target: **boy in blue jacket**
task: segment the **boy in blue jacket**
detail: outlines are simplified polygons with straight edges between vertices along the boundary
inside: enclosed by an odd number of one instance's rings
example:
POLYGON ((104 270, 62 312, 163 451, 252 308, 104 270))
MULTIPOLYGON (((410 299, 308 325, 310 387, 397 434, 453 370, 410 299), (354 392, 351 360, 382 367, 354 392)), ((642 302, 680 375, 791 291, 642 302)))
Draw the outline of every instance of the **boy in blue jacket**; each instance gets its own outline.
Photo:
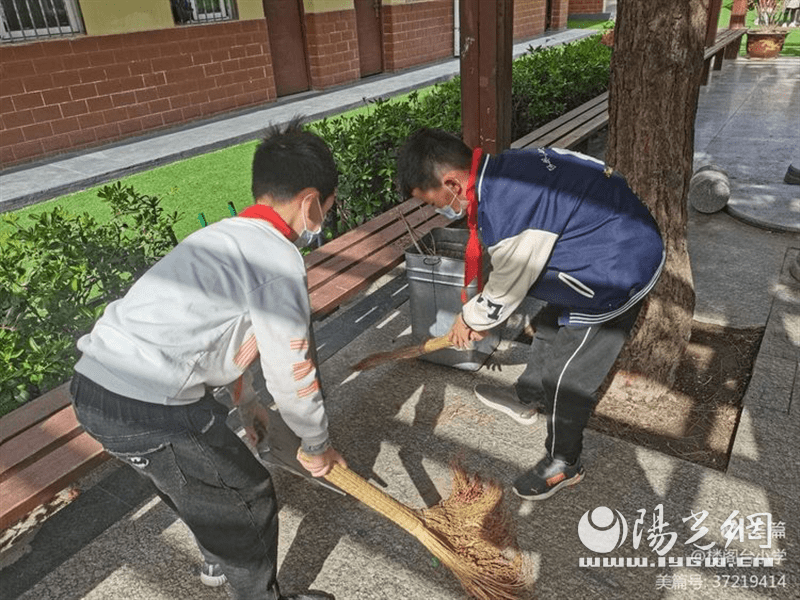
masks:
POLYGON ((465 286, 480 275, 480 241, 487 247, 493 269, 480 293, 464 305, 448 335, 459 349, 483 338, 489 330, 505 321, 528 295, 548 302, 538 317, 528 365, 512 389, 479 383, 474 390, 479 400, 524 424, 536 421, 538 411, 547 416, 546 457, 514 481, 514 491, 524 499, 545 500, 561 488, 579 483, 585 472, 580 460, 583 432, 597 400, 597 390, 610 371, 638 315, 643 300, 656 283, 665 261, 664 245, 657 226, 645 205, 629 188, 624 178, 589 156, 554 148, 509 150, 494 156, 470 149, 458 138, 440 130, 424 129, 412 135, 400 149, 398 159, 398 184, 402 194, 419 198, 453 220, 466 214, 471 234, 466 253, 465 286))

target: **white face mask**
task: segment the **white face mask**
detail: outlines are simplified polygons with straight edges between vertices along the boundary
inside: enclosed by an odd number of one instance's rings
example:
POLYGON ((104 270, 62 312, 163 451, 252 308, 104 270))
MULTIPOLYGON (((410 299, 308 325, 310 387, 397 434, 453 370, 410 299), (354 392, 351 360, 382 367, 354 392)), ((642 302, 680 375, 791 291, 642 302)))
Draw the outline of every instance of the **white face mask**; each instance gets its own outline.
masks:
MULTIPOLYGON (((303 248, 312 245, 318 238, 322 231, 322 222, 314 231, 307 229, 307 222, 305 212, 302 212, 303 224, 303 229, 298 236, 294 243, 298 248, 303 248)), ((322 215, 322 209, 318 198, 316 198, 320 211, 320 215, 322 215)), ((305 203, 305 199, 312 196, 307 196, 303 200, 305 203)))
POLYGON ((452 206, 452 202, 444 207, 442 208, 436 208, 435 212, 444 216, 448 219, 452 221, 456 220, 464 216, 464 209, 462 205, 460 200, 458 200, 457 194, 451 190, 450 190, 453 195, 453 198, 458 201, 459 209, 457 212, 452 206))

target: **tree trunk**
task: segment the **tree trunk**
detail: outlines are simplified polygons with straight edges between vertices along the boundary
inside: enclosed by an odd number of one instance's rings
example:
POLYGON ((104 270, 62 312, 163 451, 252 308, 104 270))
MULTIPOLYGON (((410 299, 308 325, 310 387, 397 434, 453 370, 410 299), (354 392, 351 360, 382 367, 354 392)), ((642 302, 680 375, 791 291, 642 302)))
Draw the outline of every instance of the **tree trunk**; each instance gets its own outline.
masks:
POLYGON ((664 0, 656 6, 649 0, 626 0, 618 3, 611 71, 609 134, 605 162, 625 176, 631 187, 649 207, 662 232, 667 252, 666 263, 658 284, 645 303, 631 340, 617 363, 618 371, 610 386, 630 392, 632 386, 651 395, 673 384, 678 364, 689 339, 695 299, 686 235, 688 215, 686 198, 693 168, 694 124, 701 79, 709 0, 664 0))

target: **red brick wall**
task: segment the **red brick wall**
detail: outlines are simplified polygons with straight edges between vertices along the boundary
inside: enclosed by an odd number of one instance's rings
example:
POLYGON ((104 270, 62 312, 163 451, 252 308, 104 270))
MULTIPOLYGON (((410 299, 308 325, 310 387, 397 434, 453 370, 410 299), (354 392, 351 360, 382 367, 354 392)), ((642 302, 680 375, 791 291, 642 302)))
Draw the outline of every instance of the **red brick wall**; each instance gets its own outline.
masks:
POLYGON ((327 88, 335 85, 358 80, 360 76, 356 17, 355 10, 318 13, 307 13, 305 19, 311 87, 315 89, 327 88))
POLYGON ((263 103, 276 97, 265 20, 248 20, 147 32, 44 41, 24 44, 2 44, 0 50, 0 166, 4 167, 61 152, 83 148, 242 107, 263 103))
POLYGON ((569 15, 578 14, 599 14, 603 12, 604 4, 603 0, 569 0, 569 15))
POLYGON ((452 0, 430 0, 432 1, 402 5, 387 5, 382 8, 382 15, 384 62, 384 71, 394 71, 426 63, 453 56, 454 44, 454 6, 452 0))
POLYGON ((514 0, 513 37, 515 40, 529 38, 545 32, 546 0, 514 0))
POLYGON ((567 26, 570 0, 552 0, 551 11, 550 30, 558 30, 565 29, 567 26))

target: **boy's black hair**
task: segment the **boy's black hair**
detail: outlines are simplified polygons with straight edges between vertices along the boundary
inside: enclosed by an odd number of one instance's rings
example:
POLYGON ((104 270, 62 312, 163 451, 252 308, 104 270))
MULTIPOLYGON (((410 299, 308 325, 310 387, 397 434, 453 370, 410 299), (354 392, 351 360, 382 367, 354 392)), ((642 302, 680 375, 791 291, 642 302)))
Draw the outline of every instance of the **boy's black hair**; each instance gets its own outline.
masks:
POLYGON ((301 117, 297 116, 284 126, 272 125, 265 131, 265 137, 255 151, 252 167, 252 193, 255 200, 267 194, 279 203, 288 201, 304 188, 311 187, 319 191, 323 202, 334 192, 338 184, 338 171, 332 153, 324 141, 316 134, 303 130, 301 117))
POLYGON ((459 138, 442 130, 423 128, 410 136, 398 151, 397 188, 404 198, 410 197, 414 188, 418 188, 423 191, 439 187, 441 183, 438 177, 444 169, 470 169, 472 152, 468 146, 459 138))

